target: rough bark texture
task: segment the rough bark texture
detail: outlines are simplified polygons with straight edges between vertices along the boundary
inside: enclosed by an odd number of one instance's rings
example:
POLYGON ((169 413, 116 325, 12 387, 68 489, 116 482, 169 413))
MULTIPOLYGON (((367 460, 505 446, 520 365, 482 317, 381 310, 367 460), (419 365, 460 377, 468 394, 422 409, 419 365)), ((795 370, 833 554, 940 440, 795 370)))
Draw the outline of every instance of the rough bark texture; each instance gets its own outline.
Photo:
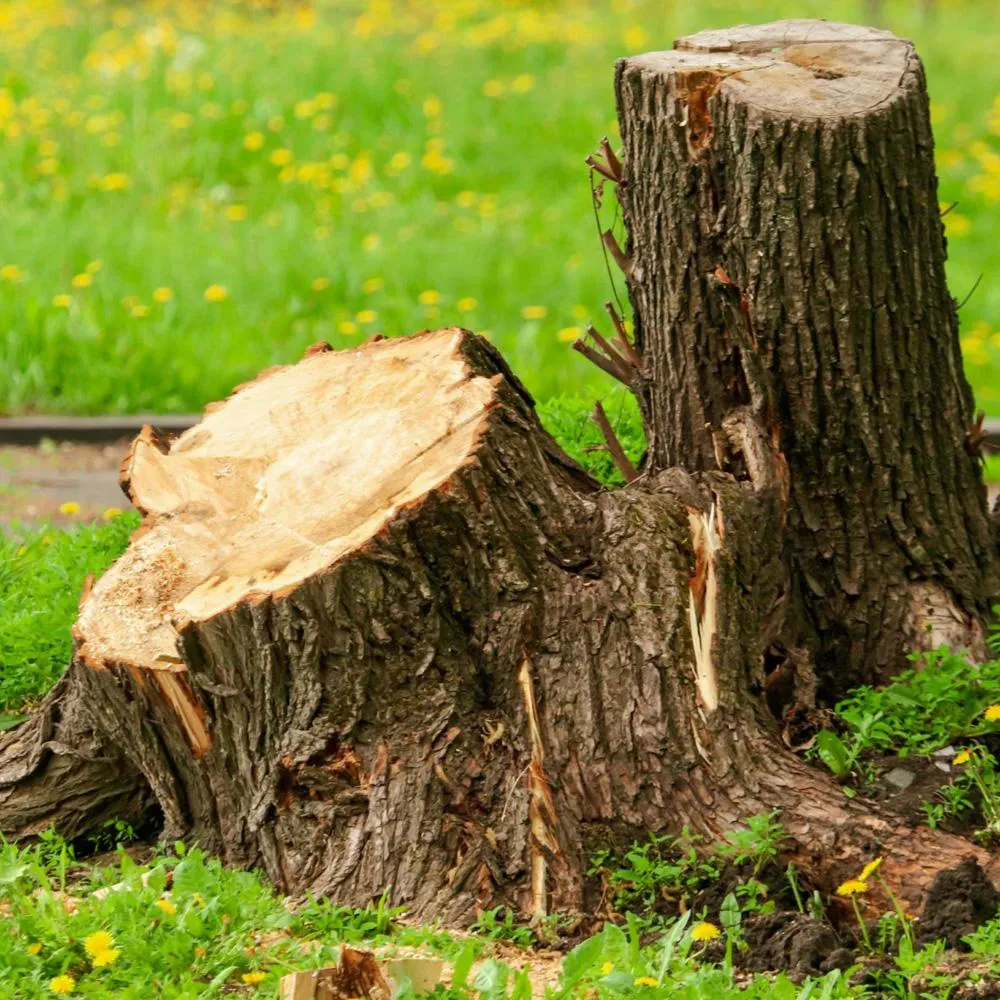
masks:
MULTIPOLYGON (((989 855, 963 840, 906 824, 879 807, 854 799, 787 749, 768 704, 769 681, 790 660, 807 677, 812 658, 831 689, 892 667, 914 638, 914 591, 963 607, 966 635, 993 582, 982 483, 958 433, 968 405, 943 278, 921 76, 908 46, 887 102, 849 116, 808 117, 799 105, 767 111, 738 99, 755 76, 785 65, 766 32, 767 66, 752 55, 655 55, 623 63, 618 77, 626 150, 622 196, 631 228, 629 277, 644 355, 643 404, 652 429, 647 472, 622 491, 600 491, 540 427, 528 395, 489 343, 461 330, 438 331, 340 354, 312 352, 297 366, 265 374, 173 443, 141 434, 122 473, 146 520, 127 553, 84 601, 69 673, 33 722, 0 740, 0 830, 25 835, 50 821, 80 835, 125 803, 105 795, 88 815, 86 789, 107 790, 111 767, 125 777, 121 792, 137 810, 154 800, 168 836, 195 839, 233 864, 261 864, 278 886, 362 904, 384 891, 418 915, 465 923, 480 907, 506 902, 531 915, 588 907, 587 864, 593 850, 685 825, 714 837, 753 814, 780 808, 796 861, 815 885, 830 890, 878 852, 903 901, 915 909, 936 873, 972 854, 988 867, 989 855), (699 92, 715 60, 741 68, 699 92), (891 133, 900 144, 898 169, 879 144, 891 133), (389 427, 373 423, 380 405, 399 409, 389 427), (385 432, 410 451, 370 447, 385 432), (367 456, 352 466, 342 451, 352 443, 367 456), (67 774, 81 794, 60 800, 67 774), (870 276, 852 267, 863 251, 870 276), (853 212, 861 190, 869 211, 853 212)), ((862 79, 862 93, 889 84, 862 79)))
POLYGON ((678 42, 676 50, 623 60, 617 68, 617 92, 624 147, 624 178, 619 194, 628 231, 629 287, 644 364, 651 467, 726 468, 743 477, 749 464, 742 439, 748 433, 770 445, 774 473, 787 493, 785 556, 790 572, 785 625, 774 659, 799 646, 809 651, 827 696, 892 675, 919 639, 982 650, 981 619, 999 587, 978 456, 965 449, 973 402, 962 368, 955 304, 944 281, 945 243, 937 199, 927 94, 922 67, 911 45, 886 32, 821 22, 795 21, 694 35, 678 42))

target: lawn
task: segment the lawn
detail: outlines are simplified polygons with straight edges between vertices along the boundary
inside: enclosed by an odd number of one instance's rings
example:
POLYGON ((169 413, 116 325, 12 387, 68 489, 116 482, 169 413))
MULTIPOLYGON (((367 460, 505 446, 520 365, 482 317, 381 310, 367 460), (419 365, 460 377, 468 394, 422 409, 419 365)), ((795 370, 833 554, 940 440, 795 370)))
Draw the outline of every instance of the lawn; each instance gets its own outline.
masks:
MULTIPOLYGON (((0 5, 0 226, 0 412, 184 411, 198 408, 269 364, 291 361, 317 339, 348 346, 377 331, 393 334, 450 322, 489 332, 538 396, 604 394, 606 378, 569 352, 567 343, 612 291, 595 228, 584 158, 604 133, 615 134, 612 72, 617 56, 670 44, 677 35, 696 29, 797 13, 852 19, 863 17, 860 2, 803 0, 666 4, 659 0, 420 0, 344 0, 316 3, 111 3, 16 0, 0 5)), ((937 135, 942 204, 959 203, 947 216, 952 292, 962 300, 984 275, 961 314, 967 366, 981 407, 1000 414, 1000 244, 991 236, 1000 228, 1000 27, 987 0, 941 0, 936 16, 910 1, 886 5, 888 24, 914 40, 927 65, 937 135)))

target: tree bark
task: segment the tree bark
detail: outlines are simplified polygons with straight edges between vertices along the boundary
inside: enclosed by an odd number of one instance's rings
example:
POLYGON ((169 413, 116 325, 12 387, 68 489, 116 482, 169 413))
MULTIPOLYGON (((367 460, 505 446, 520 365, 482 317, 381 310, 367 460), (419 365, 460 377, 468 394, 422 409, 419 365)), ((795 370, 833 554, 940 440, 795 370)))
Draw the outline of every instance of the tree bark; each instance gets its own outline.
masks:
POLYGON ((979 453, 968 447, 973 405, 961 362, 956 307, 944 279, 945 243, 938 205, 927 94, 922 66, 911 45, 888 32, 826 22, 790 21, 699 34, 679 40, 675 50, 622 60, 616 78, 625 172, 618 190, 628 234, 628 285, 646 373, 641 393, 647 417, 651 468, 727 469, 739 478, 763 474, 747 450, 756 450, 784 495, 785 620, 768 658, 775 668, 794 650, 806 650, 825 697, 834 698, 860 683, 879 683, 899 671, 913 647, 945 643, 983 653, 982 620, 998 590, 996 553, 989 526, 979 453))
POLYGON ((909 47, 879 33, 876 65, 899 65, 893 86, 856 55, 870 37, 794 43, 838 26, 793 24, 754 35, 686 39, 678 52, 625 61, 617 74, 625 151, 621 196, 630 230, 627 264, 643 366, 638 387, 652 446, 644 474, 620 491, 603 491, 563 453, 538 423, 530 397, 488 341, 454 328, 332 353, 320 345, 297 365, 263 373, 173 442, 145 429, 123 464, 123 484, 145 518, 128 551, 83 601, 71 668, 38 717, 0 741, 0 830, 24 836, 49 821, 80 836, 119 804, 105 796, 89 816, 78 796, 61 801, 63 775, 80 774, 77 788, 104 788, 115 771, 132 808, 154 800, 168 837, 189 837, 233 864, 262 866, 277 886, 361 904, 385 891, 416 914, 460 924, 501 901, 533 915, 588 907, 587 861, 597 848, 684 826, 715 837, 754 813, 780 809, 795 860, 817 886, 830 890, 879 852, 902 900, 916 910, 933 875, 972 854, 989 867, 989 855, 963 839, 908 825, 881 807, 854 799, 787 749, 766 698, 774 675, 792 662, 800 704, 814 697, 813 668, 829 691, 891 669, 916 640, 915 593, 963 611, 962 634, 974 637, 996 573, 980 474, 960 435, 969 405, 943 273, 922 77, 909 47), (864 92, 864 105, 823 117, 790 86, 809 57, 808 79, 864 92), (836 203, 802 172, 810 165, 840 191, 836 203), (898 164, 881 148, 892 130, 898 164), (837 160, 863 134, 871 144, 837 160), (62 718, 59 740, 40 735, 62 718))

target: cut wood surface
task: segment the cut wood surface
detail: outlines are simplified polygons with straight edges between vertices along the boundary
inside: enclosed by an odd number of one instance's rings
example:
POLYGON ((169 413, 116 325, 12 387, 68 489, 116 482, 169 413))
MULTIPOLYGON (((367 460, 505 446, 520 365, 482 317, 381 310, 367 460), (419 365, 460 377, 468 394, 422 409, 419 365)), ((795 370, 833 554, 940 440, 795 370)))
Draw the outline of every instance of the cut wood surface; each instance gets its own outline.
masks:
POLYGON ((603 176, 616 186, 629 236, 621 257, 635 318, 635 342, 603 340, 641 404, 650 450, 626 488, 602 491, 541 428, 530 397, 488 340, 451 328, 335 353, 316 348, 296 365, 263 373, 174 441, 144 430, 123 465, 123 484, 145 518, 128 551, 83 600, 70 671, 36 717, 0 741, 0 829, 22 836, 51 821, 79 836, 121 807, 162 822, 164 837, 186 837, 234 864, 261 866, 277 886, 362 906, 383 893, 418 916, 468 924, 481 908, 505 904, 534 917, 599 905, 588 871, 593 853, 682 827, 716 838, 754 814, 779 810, 804 887, 830 892, 877 854, 900 899, 917 912, 938 875, 971 855, 996 878, 999 861, 972 842, 905 821, 883 805, 852 798, 792 750, 794 732, 851 685, 888 679, 914 650, 943 639, 978 650, 1000 578, 952 301, 945 284, 926 90, 913 47, 881 31, 799 21, 684 38, 676 50, 622 61, 616 77, 624 156, 603 150, 603 176))

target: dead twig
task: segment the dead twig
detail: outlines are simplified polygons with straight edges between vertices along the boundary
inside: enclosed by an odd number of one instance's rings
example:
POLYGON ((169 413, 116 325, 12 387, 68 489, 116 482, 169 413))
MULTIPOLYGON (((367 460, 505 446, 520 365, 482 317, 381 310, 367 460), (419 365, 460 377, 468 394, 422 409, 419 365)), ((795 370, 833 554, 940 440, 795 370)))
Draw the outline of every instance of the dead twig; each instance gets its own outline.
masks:
POLYGON ((631 261, 625 252, 621 249, 613 232, 609 229, 603 232, 601 238, 608 251, 615 260, 624 274, 629 275, 631 268, 631 261))
POLYGON ((572 343, 572 348, 589 360, 603 371, 630 388, 632 387, 630 382, 621 368, 594 349, 588 346, 581 338, 572 343))
POLYGON ((591 417, 600 430, 605 440, 608 452, 614 464, 627 483, 631 483, 637 479, 639 474, 635 467, 630 461, 616 435, 607 417, 602 404, 598 401, 595 406, 591 417))
POLYGON ((604 305, 616 330, 616 341, 633 367, 640 371, 642 365, 642 359, 629 339, 622 319, 611 301, 606 301, 604 305))

